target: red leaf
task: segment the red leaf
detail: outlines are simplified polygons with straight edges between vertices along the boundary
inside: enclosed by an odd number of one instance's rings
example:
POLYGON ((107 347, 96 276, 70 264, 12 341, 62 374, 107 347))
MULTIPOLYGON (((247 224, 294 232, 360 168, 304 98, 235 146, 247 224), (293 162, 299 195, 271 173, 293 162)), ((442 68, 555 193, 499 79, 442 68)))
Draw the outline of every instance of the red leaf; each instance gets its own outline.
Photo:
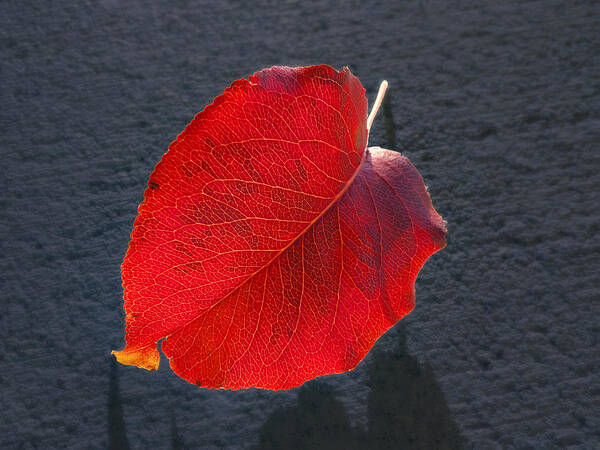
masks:
POLYGON ((427 258, 445 245, 443 222, 432 206, 420 175, 406 158, 395 152, 378 148, 367 149, 367 103, 361 83, 346 69, 340 72, 324 65, 299 68, 274 67, 235 82, 187 126, 151 174, 122 268, 126 317, 126 348, 115 353, 119 362, 155 370, 159 364, 158 341, 164 338, 162 348, 174 371, 189 382, 212 388, 291 388, 319 375, 343 372, 354 368, 381 335, 414 307, 414 279, 427 258))

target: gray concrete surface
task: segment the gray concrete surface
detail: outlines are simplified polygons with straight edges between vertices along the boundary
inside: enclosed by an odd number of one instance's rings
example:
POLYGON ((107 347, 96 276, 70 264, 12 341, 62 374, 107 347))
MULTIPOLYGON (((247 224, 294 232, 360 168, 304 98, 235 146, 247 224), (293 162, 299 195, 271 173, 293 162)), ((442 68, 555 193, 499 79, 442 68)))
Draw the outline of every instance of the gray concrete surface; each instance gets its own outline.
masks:
POLYGON ((149 2, 108 0, 99 2, 0 2, 0 149, 4 168, 0 183, 0 338, 0 448, 275 448, 287 445, 328 449, 351 442, 359 448, 600 448, 600 295, 598 270, 600 207, 600 6, 594 1, 467 2, 423 1, 373 2, 149 2), (119 268, 149 173, 171 141, 199 111, 234 80, 271 65, 306 65, 318 63, 350 67, 363 83, 372 102, 380 80, 386 77, 391 86, 385 110, 372 129, 371 144, 397 149, 410 158, 425 179, 438 212, 448 221, 448 247, 430 260, 417 280, 417 309, 381 339, 355 372, 321 379, 293 391, 216 392, 199 389, 178 379, 164 363, 157 373, 112 364, 109 351, 122 346, 123 318, 119 268))

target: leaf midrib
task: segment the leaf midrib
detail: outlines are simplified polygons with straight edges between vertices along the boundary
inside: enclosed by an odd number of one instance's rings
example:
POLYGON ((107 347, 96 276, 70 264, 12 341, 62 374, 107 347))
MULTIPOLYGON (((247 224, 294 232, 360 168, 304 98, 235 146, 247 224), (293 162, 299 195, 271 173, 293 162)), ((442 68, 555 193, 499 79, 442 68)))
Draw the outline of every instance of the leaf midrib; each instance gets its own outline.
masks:
MULTIPOLYGON (((365 148, 360 162, 352 175, 340 191, 323 210, 320 214, 315 217, 301 232, 284 247, 271 259, 265 264, 250 275, 230 291, 206 309, 202 311, 167 335, 160 339, 167 339, 175 334, 200 317, 208 312, 231 296, 247 282, 259 273, 267 268, 295 243, 319 220, 338 202, 351 186, 365 163, 368 152, 367 144, 365 144, 365 148)), ((148 345, 154 345, 154 343, 148 345)))

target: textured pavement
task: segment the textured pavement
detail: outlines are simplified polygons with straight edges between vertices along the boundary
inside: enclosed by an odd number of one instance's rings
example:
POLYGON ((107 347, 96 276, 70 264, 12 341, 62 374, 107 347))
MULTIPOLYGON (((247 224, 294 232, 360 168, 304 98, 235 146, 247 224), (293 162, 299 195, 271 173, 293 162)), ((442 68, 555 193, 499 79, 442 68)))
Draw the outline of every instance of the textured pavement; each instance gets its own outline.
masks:
POLYGON ((559 1, 449 3, 442 1, 356 2, 232 2, 107 2, 1 2, 0 10, 0 149, 5 169, 0 182, 0 316, 1 448, 22 448, 223 448, 334 447, 445 448, 600 448, 600 279, 597 262, 600 251, 600 10, 597 2, 559 1), (318 63, 349 67, 362 80, 371 103, 381 79, 390 81, 389 97, 372 130, 371 143, 403 152, 422 173, 437 211, 448 221, 448 247, 431 258, 417 280, 416 310, 382 338, 354 372, 320 379, 301 388, 283 392, 260 391, 220 392, 199 389, 174 376, 165 360, 157 373, 112 364, 109 351, 124 344, 120 265, 149 173, 174 138, 197 113, 234 80, 271 65, 305 65, 318 63))

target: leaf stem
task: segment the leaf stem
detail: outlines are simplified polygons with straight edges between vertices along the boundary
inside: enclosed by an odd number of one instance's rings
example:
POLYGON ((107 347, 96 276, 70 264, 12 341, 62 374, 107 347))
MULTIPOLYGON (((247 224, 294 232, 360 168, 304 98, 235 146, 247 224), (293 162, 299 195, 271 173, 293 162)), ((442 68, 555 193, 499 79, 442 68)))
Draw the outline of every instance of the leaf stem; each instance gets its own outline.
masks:
POLYGON ((389 83, 385 80, 383 80, 380 86, 375 102, 369 115, 367 121, 367 130, 370 130, 371 126, 378 111, 381 105, 386 91, 389 83))

